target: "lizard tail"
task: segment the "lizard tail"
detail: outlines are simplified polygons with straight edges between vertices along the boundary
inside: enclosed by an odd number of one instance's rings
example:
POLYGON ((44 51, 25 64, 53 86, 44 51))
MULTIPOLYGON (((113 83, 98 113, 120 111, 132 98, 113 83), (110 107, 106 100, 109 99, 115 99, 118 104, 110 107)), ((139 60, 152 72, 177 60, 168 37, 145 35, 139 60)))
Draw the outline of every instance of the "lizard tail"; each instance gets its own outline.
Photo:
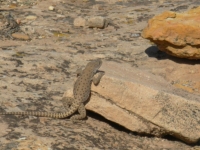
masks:
POLYGON ((28 112, 30 111, 20 112, 0 112, 0 115, 19 115, 32 116, 43 117, 58 118, 65 118, 70 116, 78 109, 79 105, 77 104, 73 105, 72 105, 69 110, 69 111, 57 113, 51 112, 44 112, 32 111, 28 112))
POLYGON ((20 115, 31 116, 44 117, 59 118, 65 118, 63 114, 65 113, 60 113, 46 112, 39 112, 33 111, 27 112, 29 111, 25 112, 1 112, 0 115, 20 115))

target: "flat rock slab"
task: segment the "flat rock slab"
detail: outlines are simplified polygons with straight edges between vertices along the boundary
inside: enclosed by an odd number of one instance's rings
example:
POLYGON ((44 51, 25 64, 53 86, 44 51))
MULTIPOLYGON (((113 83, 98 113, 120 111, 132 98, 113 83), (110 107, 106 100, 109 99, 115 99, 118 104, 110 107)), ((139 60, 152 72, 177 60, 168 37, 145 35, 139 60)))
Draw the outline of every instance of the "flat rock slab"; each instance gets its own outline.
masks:
POLYGON ((152 74, 147 73, 137 69, 127 64, 123 64, 112 62, 104 62, 101 68, 101 70, 105 71, 106 73, 98 86, 92 86, 92 91, 94 91, 89 102, 86 106, 86 108, 100 114, 106 118, 123 126, 133 131, 140 133, 144 133, 153 135, 158 136, 168 135, 168 134, 180 139, 187 143, 196 143, 200 138, 200 105, 199 101, 187 99, 182 96, 173 94, 176 90, 168 83, 162 78, 156 77, 152 74))

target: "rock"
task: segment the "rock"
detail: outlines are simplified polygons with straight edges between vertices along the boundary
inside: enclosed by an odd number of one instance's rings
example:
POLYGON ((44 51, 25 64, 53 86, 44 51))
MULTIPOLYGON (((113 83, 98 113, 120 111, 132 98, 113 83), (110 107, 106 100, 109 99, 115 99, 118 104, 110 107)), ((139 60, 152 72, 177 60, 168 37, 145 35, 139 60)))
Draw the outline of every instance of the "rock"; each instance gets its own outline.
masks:
POLYGON ((74 26, 83 27, 83 26, 87 26, 91 28, 105 28, 109 25, 107 24, 111 24, 112 22, 111 23, 109 19, 105 19, 105 18, 100 16, 96 16, 94 17, 93 17, 86 19, 79 17, 75 19, 74 20, 74 26))
POLYGON ((95 10, 104 10, 105 8, 105 7, 99 4, 96 4, 91 7, 95 10))
POLYGON ((80 27, 84 27, 86 23, 86 20, 84 18, 78 17, 79 18, 75 18, 74 21, 74 26, 80 27))
POLYGON ((200 59, 200 46, 199 48, 200 40, 200 33, 199 26, 200 22, 199 18, 200 12, 200 7, 197 7, 197 8, 189 10, 188 12, 183 13, 179 13, 168 11, 156 16, 149 20, 148 25, 143 31, 142 35, 143 37, 148 39, 156 44, 160 50, 164 51, 169 54, 178 57, 182 58, 195 59, 200 59))
POLYGON ((38 16, 30 15, 25 18, 28 20, 35 20, 37 17, 38 16))
POLYGON ((28 35, 21 33, 13 33, 12 36, 14 38, 22 40, 30 40, 30 37, 28 35))
POLYGON ((16 8, 17 6, 17 4, 14 0, 9 6, 9 8, 16 8))
MULTIPOLYGON (((86 108, 99 114, 112 121, 125 127, 130 130, 141 134, 145 134, 152 135, 160 137, 169 134, 186 142, 187 143, 193 143, 197 142, 200 138, 200 133, 199 131, 200 127, 199 123, 200 115, 200 104, 198 101, 194 101, 185 98, 179 95, 172 94, 177 90, 170 85, 162 78, 156 77, 152 74, 149 74, 133 68, 126 64, 119 64, 112 62, 104 62, 101 69, 106 72, 99 85, 97 86, 92 85, 92 94, 89 102, 87 103, 86 108)), ((70 92, 66 92, 65 95, 71 95, 72 91, 70 92)))
POLYGON ((96 17, 92 17, 87 20, 86 24, 88 27, 95 28, 104 28, 105 26, 106 19, 104 17, 98 16, 94 16, 96 17))
POLYGON ((55 10, 55 7, 53 6, 49 6, 48 10, 49 9, 51 11, 55 10))
POLYGON ((65 15, 57 14, 56 17, 59 18, 65 18, 65 15))

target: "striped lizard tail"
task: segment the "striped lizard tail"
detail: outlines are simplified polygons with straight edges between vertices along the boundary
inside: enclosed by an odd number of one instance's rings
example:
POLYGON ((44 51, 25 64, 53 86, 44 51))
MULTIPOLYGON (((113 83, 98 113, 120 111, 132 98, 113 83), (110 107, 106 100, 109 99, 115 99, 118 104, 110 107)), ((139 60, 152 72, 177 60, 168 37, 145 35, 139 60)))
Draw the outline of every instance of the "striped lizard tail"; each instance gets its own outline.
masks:
POLYGON ((75 105, 71 105, 71 108, 70 106, 69 111, 57 113, 51 112, 43 112, 33 111, 17 112, 0 112, 0 115, 19 115, 32 116, 43 117, 58 118, 65 118, 70 116, 74 113, 75 113, 79 106, 79 104, 73 104, 75 105))
POLYGON ((65 118, 68 116, 64 115, 67 113, 65 112, 58 113, 48 112, 41 112, 31 111, 33 112, 26 111, 28 112, 0 112, 0 115, 20 115, 31 116, 44 117, 59 118, 65 118))

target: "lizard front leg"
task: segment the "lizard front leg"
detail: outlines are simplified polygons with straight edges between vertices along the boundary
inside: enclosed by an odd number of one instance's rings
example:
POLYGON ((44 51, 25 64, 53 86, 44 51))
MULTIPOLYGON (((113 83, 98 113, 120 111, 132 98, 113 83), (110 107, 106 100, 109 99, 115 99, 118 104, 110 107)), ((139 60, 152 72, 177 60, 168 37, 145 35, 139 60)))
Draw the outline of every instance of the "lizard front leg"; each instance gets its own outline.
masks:
POLYGON ((94 85, 98 85, 98 84, 100 81, 102 77, 105 73, 106 72, 100 71, 102 72, 98 72, 93 76, 92 80, 94 84, 94 85))

